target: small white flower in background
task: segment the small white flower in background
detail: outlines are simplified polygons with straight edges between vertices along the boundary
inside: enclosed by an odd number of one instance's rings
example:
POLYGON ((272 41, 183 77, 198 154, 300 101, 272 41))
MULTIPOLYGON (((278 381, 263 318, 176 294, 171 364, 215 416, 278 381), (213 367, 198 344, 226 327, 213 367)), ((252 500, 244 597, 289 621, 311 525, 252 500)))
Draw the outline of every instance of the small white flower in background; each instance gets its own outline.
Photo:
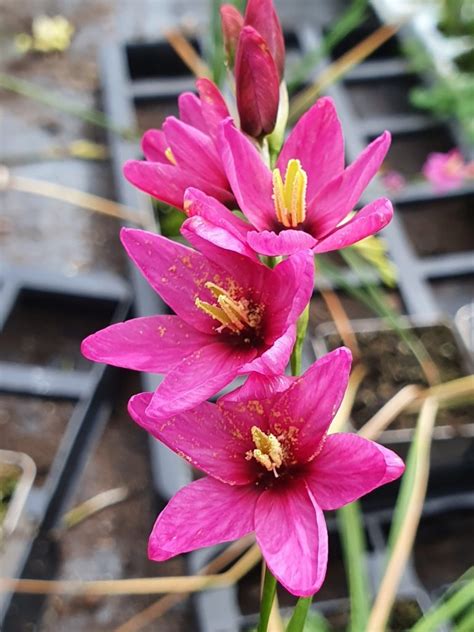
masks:
POLYGON ((15 46, 19 52, 24 53, 32 51, 44 53, 57 52, 61 52, 66 50, 70 47, 75 28, 64 16, 58 15, 51 17, 45 15, 41 15, 34 18, 32 24, 32 34, 25 33, 21 33, 15 36, 14 41, 15 46))

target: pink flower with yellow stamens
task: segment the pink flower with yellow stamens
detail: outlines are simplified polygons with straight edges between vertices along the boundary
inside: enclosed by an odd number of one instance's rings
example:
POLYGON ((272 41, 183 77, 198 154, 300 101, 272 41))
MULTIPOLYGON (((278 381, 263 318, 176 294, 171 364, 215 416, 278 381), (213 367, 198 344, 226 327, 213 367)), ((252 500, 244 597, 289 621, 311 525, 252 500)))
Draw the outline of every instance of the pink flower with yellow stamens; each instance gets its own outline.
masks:
POLYGON ((220 91, 209 79, 201 78, 196 83, 200 98, 191 93, 182 93, 179 98, 179 108, 180 118, 167 117, 161 129, 150 129, 143 135, 142 148, 146 161, 130 160, 124 166, 125 177, 136 187, 163 202, 182 209, 184 191, 190 186, 196 187, 226 204, 232 204, 234 200, 219 154, 217 137, 219 124, 230 115, 220 91))
MULTIPOLYGON (((86 338, 82 344, 82 352, 89 359, 131 369, 166 374, 150 402, 149 415, 157 417, 164 417, 192 407, 214 395, 238 375, 255 372, 271 375, 283 373, 288 362, 295 339, 296 321, 309 301, 313 287, 313 258, 310 251, 298 253, 271 269, 243 254, 226 251, 203 239, 204 254, 156 234, 134 229, 122 229, 121 238, 127 252, 151 285, 176 314, 141 317, 110 326, 86 338)), ((195 244, 200 244, 200 236, 188 225, 187 232, 195 244)))
POLYGON ((440 192, 451 190, 460 187, 467 175, 466 164, 462 155, 459 150, 455 148, 446 153, 441 153, 437 152, 429 154, 425 163, 422 169, 423 174, 436 190, 440 192))
POLYGON ((214 404, 205 402, 193 409, 158 422, 149 415, 153 393, 135 395, 129 402, 129 411, 133 419, 159 440, 208 475, 181 489, 158 517, 149 540, 149 558, 162 562, 181 553, 239 538, 253 531, 270 571, 289 592, 299 596, 311 596, 320 589, 325 577, 328 555, 328 536, 323 511, 338 509, 382 485, 397 479, 405 467, 396 453, 353 434, 328 434, 328 428, 342 400, 347 384, 351 363, 350 352, 342 347, 320 359, 301 377, 289 381, 275 392, 273 378, 265 388, 261 378, 254 393, 248 383, 245 391, 214 404))
MULTIPOLYGON (((247 243, 255 252, 268 256, 287 255, 309 248, 318 253, 344 248, 381 230, 391 219, 393 212, 391 203, 385 198, 380 198, 361 209, 351 219, 347 220, 365 189, 379 169, 390 145, 390 134, 386 132, 372 142, 350 166, 344 168, 344 149, 341 127, 331 98, 321 98, 298 122, 286 141, 273 170, 266 165, 255 145, 227 120, 221 124, 222 159, 232 189, 240 208, 250 223, 245 239, 247 243)), ((202 200, 195 211, 192 192, 185 204, 187 214, 201 216, 211 227, 213 223, 202 200)), ((222 207, 222 212, 230 224, 235 216, 222 207)))

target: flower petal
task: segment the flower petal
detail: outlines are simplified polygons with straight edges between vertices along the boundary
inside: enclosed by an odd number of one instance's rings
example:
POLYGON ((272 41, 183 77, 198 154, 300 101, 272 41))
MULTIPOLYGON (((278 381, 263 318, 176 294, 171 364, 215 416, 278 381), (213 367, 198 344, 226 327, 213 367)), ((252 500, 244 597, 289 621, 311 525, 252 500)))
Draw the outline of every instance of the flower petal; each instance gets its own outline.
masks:
POLYGON ((192 408, 213 396, 234 379, 242 366, 251 361, 257 353, 256 349, 243 350, 226 343, 216 342, 200 349, 187 356, 169 372, 160 384, 153 397, 147 412, 151 416, 162 419, 192 408))
POLYGON ((148 552, 149 558, 156 561, 164 561, 176 555, 204 547, 238 539, 253 531, 254 524, 254 511, 258 493, 253 486, 233 487, 207 477, 189 484, 179 491, 168 504, 156 521, 149 539, 148 552))
MULTIPOLYGON (((322 441, 334 416, 338 409, 345 392, 349 377, 351 362, 351 355, 348 349, 341 347, 317 360, 302 376, 298 378, 288 390, 275 398, 272 405, 275 412, 275 425, 280 426, 279 419, 291 419, 291 426, 296 435, 296 439, 294 443, 294 457, 299 463, 307 462, 316 456, 322 447, 322 441)), ((279 434, 277 428, 274 433, 279 434)))
POLYGON ((182 169, 172 164, 165 164, 154 162, 130 160, 126 162, 123 169, 126 179, 139 189, 161 201, 181 209, 183 208, 184 191, 192 185, 224 203, 230 203, 234 199, 229 190, 209 180, 201 177, 197 174, 182 169))
POLYGON ((259 232, 253 231, 248 233, 247 240, 252 249, 260 254, 270 256, 290 255, 303 250, 311 249, 316 245, 317 241, 312 235, 303 231, 290 229, 286 229, 277 234, 276 232, 266 230, 259 232))
POLYGON ((385 198, 380 198, 358 211, 352 219, 337 228, 327 236, 321 239, 314 248, 314 253, 322 253, 341 249, 349 246, 369 236, 373 235, 384 228, 391 221, 393 214, 393 208, 391 202, 385 198))
POLYGON ((169 165, 169 161, 165 154, 166 150, 169 146, 163 131, 158 129, 148 129, 142 137, 141 146, 143 153, 148 161, 164 163, 169 165))
POLYGON ((344 141, 340 123, 332 98, 324 97, 318 100, 299 120, 291 132, 282 149, 276 165, 284 176, 289 159, 299 159, 308 177, 307 188, 307 199, 311 200, 329 181, 341 173, 344 168, 344 141))
POLYGON ((182 227, 181 232, 191 243, 205 254, 207 254, 206 242, 210 242, 222 248, 234 251, 257 260, 257 256, 247 243, 247 235, 252 226, 241 219, 213 198, 194 188, 186 190, 184 205, 185 211, 191 219, 196 216, 203 221, 186 222, 182 227), (200 237, 197 244, 193 239, 194 234, 200 237))
POLYGON ((187 324, 177 316, 166 315, 136 318, 112 325, 89 336, 82 342, 81 351, 86 358, 97 362, 101 362, 124 368, 155 373, 166 373, 186 355, 214 341, 214 336, 202 333, 187 324))
POLYGON ((219 157, 215 149, 212 139, 206 134, 174 117, 168 117, 163 124, 163 130, 170 145, 178 166, 192 173, 196 173, 202 178, 211 180, 216 185, 223 188, 229 186, 219 157))
POLYGON ((255 469, 245 457, 247 452, 254 447, 251 436, 251 428, 256 422, 256 414, 246 410, 245 413, 224 408, 215 404, 204 402, 191 410, 160 420, 149 416, 147 410, 153 396, 153 393, 141 393, 130 398, 128 409, 133 420, 169 448, 193 465, 214 478, 231 485, 242 485, 255 481, 255 469))
POLYGON ((218 134, 220 123, 224 120, 228 118, 230 114, 225 101, 221 93, 215 84, 207 78, 201 78, 196 81, 196 85, 199 93, 202 110, 202 115, 205 121, 208 135, 213 139, 214 143, 217 143, 218 134))
POLYGON ((123 228, 120 234, 122 242, 128 254, 150 284, 160 295, 167 304, 186 322, 191 326, 205 333, 214 333, 214 325, 211 319, 201 310, 196 307, 194 298, 199 297, 205 300, 209 300, 210 294, 203 286, 203 280, 211 279, 222 271, 202 255, 196 251, 176 242, 154 233, 136 229, 123 228))
POLYGON ((261 35, 252 26, 244 26, 240 34, 234 71, 236 83, 236 97, 241 129, 246 133, 255 138, 259 138, 272 132, 276 123, 279 101, 279 73, 267 44, 261 35))
POLYGON ((261 400, 269 398, 276 394, 284 391, 289 388, 296 378, 283 375, 265 375, 255 372, 251 373, 243 385, 224 395, 217 401, 222 402, 238 402, 252 400, 261 400))
POLYGON ((207 132, 207 127, 203 115, 201 101, 196 95, 190 92, 184 92, 178 97, 179 117, 182 122, 199 130, 206 134, 207 132))
POLYGON ((400 458, 393 452, 373 442, 353 434, 345 433, 327 435, 322 452, 311 462, 309 471, 305 478, 319 506, 325 510, 334 510, 354 501, 376 488, 397 478, 403 473, 404 465, 400 458))
POLYGON ((385 157, 390 145, 391 137, 388 132, 384 132, 367 147, 351 165, 325 185, 313 198, 309 198, 308 209, 308 215, 305 228, 319 240, 333 230, 353 209, 367 186, 379 169, 385 157))
POLYGON ((296 325, 293 324, 279 337, 272 342, 270 347, 262 354, 258 357, 244 365, 239 369, 239 374, 243 374, 251 372, 257 372, 266 375, 277 375, 284 372, 289 361, 296 337, 296 325))
POLYGON ((272 176, 271 172, 262 159, 254 145, 234 126, 230 118, 221 125, 221 148, 223 164, 234 195, 242 211, 257 230, 271 229, 276 222, 275 208, 272 199, 273 191, 272 176))
POLYGON ((275 61, 279 73, 280 79, 283 77, 285 58, 285 46, 282 28, 272 0, 248 0, 245 13, 245 24, 253 27, 263 38, 267 44, 275 61))
POLYGON ((256 538, 269 569, 279 582, 292 594, 304 597, 311 596, 319 590, 325 578, 328 555, 328 540, 326 524, 323 513, 309 490, 301 479, 290 485, 278 485, 263 492, 257 500, 255 512, 255 526, 256 538))

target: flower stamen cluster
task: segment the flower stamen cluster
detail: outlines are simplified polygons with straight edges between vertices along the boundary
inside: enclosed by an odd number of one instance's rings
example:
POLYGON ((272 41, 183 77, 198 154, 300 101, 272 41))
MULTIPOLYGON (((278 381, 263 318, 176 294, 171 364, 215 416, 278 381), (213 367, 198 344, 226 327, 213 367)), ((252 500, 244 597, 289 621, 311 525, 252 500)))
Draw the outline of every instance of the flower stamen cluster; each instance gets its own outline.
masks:
POLYGON ((245 298, 236 299, 232 297, 231 293, 211 282, 207 282, 205 286, 213 295, 217 301, 217 306, 196 297, 195 301, 196 306, 221 324, 216 331, 221 332, 227 328, 233 333, 239 334, 249 327, 256 330, 259 328, 262 316, 261 311, 254 309, 250 302, 245 298))
POLYGON ((278 221, 286 228, 294 228, 303 223, 306 217, 306 199, 307 175, 298 159, 292 159, 288 162, 284 182, 278 168, 274 168, 272 177, 273 185, 273 198, 278 221))
POLYGON ((267 434, 262 431, 258 426, 252 426, 251 431, 252 439, 256 447, 252 450, 247 451, 245 459, 250 460, 253 458, 269 472, 273 472, 274 476, 278 478, 278 469, 283 463, 283 449, 281 444, 277 437, 271 433, 267 434))

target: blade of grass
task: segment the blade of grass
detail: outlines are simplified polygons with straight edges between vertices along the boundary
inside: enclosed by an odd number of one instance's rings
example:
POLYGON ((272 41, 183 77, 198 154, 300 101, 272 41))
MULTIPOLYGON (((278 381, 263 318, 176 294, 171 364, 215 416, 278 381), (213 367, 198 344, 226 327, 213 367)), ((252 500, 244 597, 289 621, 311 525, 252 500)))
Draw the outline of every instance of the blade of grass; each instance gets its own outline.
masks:
POLYGON ((303 632, 305 629, 305 625, 308 613, 311 605, 312 597, 305 598, 299 598, 295 607, 291 618, 286 628, 286 632, 303 632))
POLYGON ((169 29, 164 32, 164 36, 170 45, 183 62, 191 71, 196 77, 204 77, 211 78, 211 72, 205 61, 200 56, 196 50, 182 32, 176 29, 169 29))
POLYGON ((41 88, 33 83, 5 73, 0 73, 0 89, 7 90, 41 103, 55 109, 71 115, 95 126, 108 130, 126 139, 135 140, 139 138, 139 133, 133 130, 124 129, 113 124, 104 113, 97 110, 82 108, 65 99, 63 95, 41 88))
POLYGON ((264 567, 264 580, 261 598, 260 615, 257 632, 267 632, 268 626, 270 619, 274 598, 275 598, 277 582, 265 564, 264 567))
POLYGON ((412 549, 422 510, 426 492, 429 475, 431 440, 438 407, 436 399, 428 398, 424 403, 419 415, 414 439, 410 447, 406 472, 402 480, 401 490, 397 502, 389 540, 389 557, 386 569, 366 627, 367 632, 378 632, 385 630, 401 578, 412 549))
POLYGON ((352 632, 360 632, 366 628, 370 610, 369 583, 366 562, 366 543, 360 506, 358 502, 354 502, 338 510, 337 515, 345 569, 349 587, 350 609, 350 624, 348 630, 352 632))
MULTIPOLYGON (((431 610, 419 621, 411 628, 410 632, 432 632, 437 629, 442 624, 453 619, 466 608, 473 605, 474 599, 474 579, 471 579, 450 597, 439 605, 433 610, 431 610)), ((464 630, 471 632, 472 628, 468 628, 464 627, 464 630)), ((474 612, 469 613, 471 620, 474 612)), ((459 625, 455 630, 459 632, 460 628, 459 625)))
POLYGON ((367 16, 367 0, 354 0, 323 39, 319 46, 305 54, 301 60, 289 70, 288 91, 291 94, 302 84, 307 80, 311 72, 319 61, 330 53, 335 46, 354 30, 360 26, 367 16))

